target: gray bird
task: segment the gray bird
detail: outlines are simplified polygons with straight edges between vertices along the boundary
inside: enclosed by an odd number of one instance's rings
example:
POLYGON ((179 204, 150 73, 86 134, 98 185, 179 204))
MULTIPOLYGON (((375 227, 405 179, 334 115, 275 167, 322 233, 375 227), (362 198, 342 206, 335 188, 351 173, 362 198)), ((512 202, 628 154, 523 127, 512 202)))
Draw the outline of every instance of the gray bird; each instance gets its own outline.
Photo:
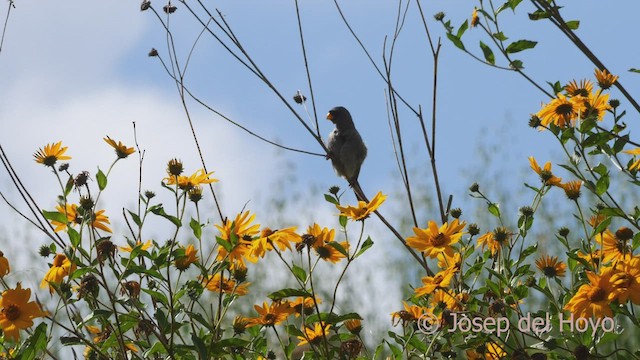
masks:
POLYGON ((332 108, 327 115, 327 119, 333 122, 336 127, 329 135, 327 143, 328 150, 327 159, 331 159, 334 169, 338 175, 345 178, 352 186, 357 183, 357 179, 362 165, 367 155, 367 148, 355 127, 351 116, 348 110, 341 106, 332 108))

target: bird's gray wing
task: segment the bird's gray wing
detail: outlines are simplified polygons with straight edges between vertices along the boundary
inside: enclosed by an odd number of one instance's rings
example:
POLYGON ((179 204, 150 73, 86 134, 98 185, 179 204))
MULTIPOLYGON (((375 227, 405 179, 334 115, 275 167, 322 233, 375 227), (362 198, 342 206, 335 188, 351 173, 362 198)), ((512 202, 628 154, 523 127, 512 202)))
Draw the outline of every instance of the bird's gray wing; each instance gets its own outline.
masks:
POLYGON ((357 130, 353 129, 345 132, 342 134, 343 140, 339 151, 339 158, 342 164, 343 170, 342 175, 349 181, 357 179, 362 164, 367 155, 367 149, 362 139, 357 130))

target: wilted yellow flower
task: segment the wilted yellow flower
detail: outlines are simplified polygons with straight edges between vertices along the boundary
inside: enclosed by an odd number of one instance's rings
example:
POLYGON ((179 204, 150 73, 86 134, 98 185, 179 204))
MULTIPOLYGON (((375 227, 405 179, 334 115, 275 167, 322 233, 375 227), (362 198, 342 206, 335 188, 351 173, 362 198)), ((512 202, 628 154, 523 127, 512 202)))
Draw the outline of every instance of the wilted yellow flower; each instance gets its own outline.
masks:
POLYGON ((585 119, 590 116, 595 116, 596 120, 602 121, 607 110, 611 110, 611 106, 609 104, 609 94, 602 94, 601 91, 603 90, 599 90, 594 94, 589 94, 589 96, 584 99, 585 111, 581 114, 581 118, 585 119))
POLYGON ((295 310, 295 316, 297 317, 303 314, 310 315, 314 310, 316 304, 322 303, 322 300, 318 298, 308 297, 299 297, 290 302, 290 306, 295 310))
POLYGON ((359 319, 349 319, 351 320, 346 320, 344 323, 345 327, 353 334, 357 335, 361 332, 362 328, 361 320, 359 319))
POLYGON ((64 254, 56 254, 50 269, 45 275, 41 283, 42 288, 49 286, 50 293, 53 293, 54 289, 50 284, 60 284, 64 277, 75 271, 76 265, 69 260, 64 254))
MULTIPOLYGON (((153 244, 151 240, 148 240, 144 243, 138 240, 135 245, 134 248, 139 246, 141 250, 148 250, 153 244)), ((123 247, 119 247, 120 250, 124 252, 129 252, 129 253, 133 251, 133 248, 127 244, 127 245, 123 247)))
POLYGON ((0 252, 0 278, 1 278, 7 275, 10 271, 10 266, 7 258, 4 257, 4 254, 1 250, 0 252))
POLYGON ((413 228, 415 235, 406 239, 407 245, 415 249, 423 252, 427 256, 434 258, 439 254, 444 253, 448 256, 453 256, 454 252, 451 246, 459 241, 463 233, 462 231, 466 224, 465 222, 459 223, 458 219, 454 219, 451 223, 444 223, 439 229, 435 221, 428 221, 428 228, 413 228))
POLYGON ((237 285, 236 281, 224 277, 219 273, 214 275, 210 275, 206 278, 202 279, 203 286, 209 290, 215 292, 223 293, 228 294, 233 294, 241 296, 248 294, 248 287, 251 283, 245 283, 237 285))
POLYGON ((51 224, 55 227, 54 232, 62 231, 67 229, 68 223, 76 224, 81 222, 81 219, 78 214, 77 209, 77 204, 71 204, 67 203, 64 208, 60 205, 56 205, 56 210, 60 213, 66 216, 68 222, 64 223, 55 220, 51 220, 51 224))
POLYGON ((494 255, 501 252, 503 246, 508 244, 510 239, 511 235, 506 228, 502 227, 497 227, 493 232, 489 232, 479 238, 477 246, 482 246, 483 248, 486 246, 491 250, 491 254, 494 255))
POLYGON ((42 164, 46 166, 53 167, 57 161, 66 160, 72 159, 70 158, 72 157, 64 155, 68 147, 62 147, 62 143, 61 141, 54 144, 47 144, 44 148, 40 148, 34 155, 35 161, 42 164))
POLYGON ((546 185, 552 185, 557 186, 561 183, 562 179, 557 177, 553 175, 551 162, 545 162, 544 168, 540 168, 536 160, 533 156, 529 156, 529 160, 531 168, 539 175, 542 181, 546 185))
POLYGON ((609 88, 616 82, 619 77, 611 74, 605 69, 603 70, 595 69, 595 76, 599 86, 603 89, 605 90, 609 88))
POLYGON ((28 328, 33 326, 33 319, 40 317, 44 317, 46 315, 35 301, 29 302, 31 291, 30 289, 22 289, 21 285, 19 282, 15 289, 11 289, 5 290, 0 298, 0 326, 6 338, 17 342, 20 337, 19 330, 28 328))
POLYGON ((392 323, 394 326, 398 324, 398 319, 402 321, 404 326, 406 323, 419 320, 428 310, 423 307, 415 305, 410 305, 406 302, 403 301, 404 306, 404 310, 397 311, 392 313, 392 323))
POLYGON ((601 275, 596 274, 592 272, 587 272, 589 283, 581 286, 576 293, 564 307, 564 310, 569 311, 576 317, 580 317, 589 318, 594 316, 598 318, 607 317, 612 317, 613 315, 609 305, 611 296, 613 292, 613 287, 611 283, 611 272, 606 272, 601 275))
POLYGON ((562 183, 557 186, 561 187, 563 189, 568 199, 573 200, 577 200, 580 196, 581 195, 580 188, 581 190, 582 181, 578 180, 573 180, 575 181, 570 181, 566 183, 562 183))
POLYGON ((472 14, 471 21, 471 27, 475 27, 479 24, 479 20, 477 8, 474 7, 472 14))
POLYGON ((184 256, 175 259, 174 263, 177 269, 181 271, 186 270, 191 264, 195 263, 198 259, 197 255, 197 251, 191 243, 184 251, 184 256))
POLYGON ((382 192, 378 192, 372 199, 371 202, 359 201, 357 207, 350 206, 344 207, 336 205, 337 209, 340 211, 340 215, 345 216, 355 221, 362 220, 366 219, 370 214, 378 209, 381 204, 385 201, 387 196, 382 194, 382 192))
POLYGON ((634 155, 634 160, 630 166, 627 168, 631 171, 638 170, 640 169, 640 160, 636 160, 635 156, 638 155, 640 155, 640 148, 634 148, 636 149, 628 150, 624 150, 623 153, 634 155))
POLYGON ((135 151, 133 147, 128 147, 121 142, 119 141, 117 142, 109 137, 110 136, 106 136, 103 140, 115 149, 116 154, 118 158, 126 158, 130 155, 134 153, 135 151))

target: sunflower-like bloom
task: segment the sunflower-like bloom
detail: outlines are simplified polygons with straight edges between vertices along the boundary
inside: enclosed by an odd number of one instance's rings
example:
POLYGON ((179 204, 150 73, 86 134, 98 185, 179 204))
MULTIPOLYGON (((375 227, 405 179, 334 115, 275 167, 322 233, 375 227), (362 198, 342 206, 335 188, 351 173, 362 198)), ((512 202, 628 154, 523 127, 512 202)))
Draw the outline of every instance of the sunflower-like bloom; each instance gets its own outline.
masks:
POLYGON ((270 251, 274 249, 274 243, 281 251, 288 250, 292 250, 290 243, 299 243, 303 240, 300 235, 296 233, 296 227, 291 227, 274 231, 268 228, 263 229, 259 238, 251 242, 249 252, 248 260, 255 262, 260 258, 264 257, 267 251, 270 251))
POLYGON ((347 241, 339 242, 334 242, 335 233, 335 229, 322 228, 317 224, 308 227, 307 232, 303 238, 312 243, 306 244, 313 247, 316 252, 321 259, 334 263, 338 262, 347 256, 341 252, 331 244, 339 244, 344 250, 348 252, 350 245, 347 241))
POLYGON ((71 204, 67 203, 63 208, 61 204, 56 206, 56 210, 67 218, 67 222, 63 223, 55 220, 51 220, 51 224, 55 227, 54 232, 62 231, 67 229, 69 223, 74 224, 79 224, 82 220, 78 213, 76 204, 71 204))
POLYGON ((448 291, 440 289, 436 289, 429 301, 429 305, 432 307, 430 313, 435 313, 439 310, 448 309, 452 311, 459 309, 458 303, 458 299, 450 294, 448 291))
POLYGON ((476 27, 479 23, 479 19, 478 12, 476 7, 474 7, 471 18, 471 27, 476 27))
POLYGON ((406 302, 403 301, 404 306, 404 310, 397 311, 392 313, 392 322, 393 326, 397 325, 399 321, 397 320, 402 320, 404 326, 409 322, 417 321, 429 310, 420 306, 414 305, 410 305, 406 302))
POLYGON ((543 256, 535 261, 536 267, 547 277, 561 277, 565 275, 566 269, 566 265, 562 261, 558 261, 558 256, 543 256))
POLYGON ((64 254, 56 254, 52 263, 51 267, 45 275, 41 283, 42 288, 49 286, 50 293, 53 293, 54 289, 50 284, 60 284, 64 278, 66 276, 75 271, 76 265, 69 260, 64 254))
POLYGON ((621 261, 617 262, 615 266, 612 270, 611 282, 615 291, 615 297, 619 303, 623 304, 630 300, 636 305, 640 305, 640 258, 634 256, 631 260, 621 261))
POLYGON ((571 97, 578 96, 588 97, 592 93, 593 89, 593 84, 590 80, 582 79, 579 83, 575 80, 573 80, 566 85, 565 88, 566 94, 571 97))
POLYGON ((299 297, 294 300, 290 302, 290 306, 294 309, 296 318, 303 314, 310 315, 314 310, 316 304, 322 303, 322 300, 318 298, 308 297, 299 297))
POLYGON ((7 258, 4 257, 4 254, 1 250, 0 253, 0 279, 10 273, 10 266, 7 258))
POLYGON ((218 182, 218 180, 214 178, 210 178, 213 172, 206 173, 203 169, 199 169, 190 176, 180 175, 169 175, 165 180, 167 185, 173 185, 177 184, 179 188, 185 190, 189 190, 198 186, 202 184, 208 184, 218 182))
POLYGON ((630 163, 632 164, 627 167, 631 171, 636 171, 640 169, 640 159, 636 159, 635 155, 640 155, 640 148, 634 148, 636 149, 628 150, 624 150, 623 153, 634 155, 633 162, 630 163))
POLYGON ((197 255, 197 251, 191 243, 184 251, 184 255, 179 257, 175 259, 174 264, 178 270, 183 271, 187 269, 191 264, 195 263, 198 259, 197 255))
POLYGON ((238 285, 234 280, 226 278, 219 273, 213 275, 209 275, 208 277, 201 280, 204 287, 213 292, 223 293, 228 294, 233 294, 241 296, 248 294, 248 287, 251 283, 245 283, 238 285))
POLYGON ((494 231, 486 233, 478 239, 478 247, 482 246, 483 250, 486 245, 491 251, 492 257, 499 253, 504 245, 508 244, 511 236, 509 232, 506 228, 502 227, 497 227, 494 231))
POLYGON ((34 155, 35 161, 46 166, 53 167, 57 161, 68 160, 72 157, 64 155, 68 147, 62 147, 62 143, 61 141, 54 144, 47 144, 44 148, 40 148, 34 155))
POLYGON ((108 144, 115 149, 116 154, 118 158, 123 159, 121 158, 126 158, 130 155, 134 153, 135 151, 133 147, 128 147, 121 142, 119 141, 117 142, 109 137, 109 135, 102 139, 108 144))
POLYGON ((546 185, 552 185, 557 186, 561 183, 562 179, 553 175, 552 170, 552 166, 551 162, 546 162, 543 169, 539 166, 535 158, 532 156, 528 158, 530 163, 531 168, 539 175, 542 182, 546 185))
POLYGON ((594 266, 595 267, 600 263, 604 256, 603 255, 600 249, 596 249, 598 250, 584 254, 582 251, 578 251, 577 255, 578 257, 583 259, 594 266))
POLYGON ((507 354, 501 346, 494 342, 487 342, 484 347, 484 351, 480 352, 477 350, 466 350, 466 355, 468 360, 498 360, 506 358, 507 354))
POLYGON ((271 304, 263 303, 263 306, 254 305, 254 307, 259 316, 255 318, 247 318, 248 322, 247 327, 251 327, 257 325, 268 326, 272 327, 285 321, 293 312, 293 310, 288 301, 279 301, 271 304))
POLYGON ((323 337, 327 337, 331 325, 327 323, 324 327, 319 323, 315 323, 313 327, 305 327, 303 332, 304 336, 297 336, 300 341, 298 345, 299 347, 308 343, 317 344, 323 337))
POLYGON ((6 338, 17 342, 20 337, 19 330, 28 328, 33 326, 33 319, 40 317, 44 317, 46 315, 35 301, 29 301, 31 294, 31 289, 22 289, 21 285, 19 282, 15 289, 11 289, 5 290, 0 298, 0 326, 6 338))
POLYGON ((542 109, 536 114, 541 121, 541 125, 546 126, 553 124, 561 128, 564 128, 573 124, 573 123, 578 117, 578 115, 584 112, 584 100, 581 96, 571 97, 567 97, 559 93, 558 93, 556 98, 552 99, 548 104, 544 105, 542 109))
POLYGON ((426 276, 422 278, 423 286, 415 289, 415 293, 417 297, 424 296, 430 294, 435 290, 441 288, 446 288, 449 286, 452 279, 456 272, 452 269, 439 272, 433 276, 426 276))
POLYGON ((237 215, 234 221, 230 221, 229 219, 225 219, 223 225, 214 225, 221 233, 220 238, 230 242, 234 246, 229 253, 223 246, 218 246, 218 251, 217 260, 222 260, 226 258, 230 261, 233 267, 237 266, 246 267, 245 259, 251 255, 249 253, 251 241, 255 236, 259 234, 260 224, 252 224, 255 219, 255 214, 251 214, 248 210, 237 215))
POLYGON ((344 321, 344 324, 348 331, 352 333, 353 334, 357 335, 361 332, 362 328, 362 324, 360 319, 352 319, 344 321))
POLYGON ((378 192, 372 199, 370 202, 359 201, 357 207, 350 206, 344 207, 336 205, 337 209, 340 211, 340 215, 345 216, 355 221, 367 219, 371 213, 377 210, 382 203, 386 200, 387 196, 382 194, 382 192, 378 192))
POLYGON ((604 90, 608 89, 609 88, 616 82, 619 77, 611 74, 605 69, 603 70, 595 69, 595 76, 599 86, 604 90))
POLYGON ((463 233, 462 231, 466 224, 465 222, 459 223, 458 219, 454 219, 451 223, 444 223, 439 229, 435 221, 428 221, 428 228, 413 228, 415 235, 406 239, 407 245, 417 250, 421 251, 427 256, 434 258, 439 254, 444 253, 450 257, 454 255, 454 251, 451 246, 459 241, 463 233))
POLYGON ((563 189, 568 199, 573 200, 577 200, 580 196, 581 195, 580 188, 581 190, 582 181, 578 180, 573 180, 575 181, 570 181, 566 183, 562 183, 557 186, 561 187, 563 189))
POLYGON ((576 317, 580 317, 589 318, 594 316, 598 318, 607 317, 612 317, 613 315, 610 307, 611 297, 614 291, 611 281, 611 272, 608 271, 601 275, 596 274, 592 272, 587 272, 589 283, 582 285, 576 293, 564 307, 564 310, 569 311, 576 317))
POLYGON ((439 253, 437 256, 438 262, 437 266, 441 269, 453 269, 455 272, 460 271, 462 263, 461 253, 457 252, 452 255, 454 256, 449 256, 445 253, 439 253))
MULTIPOLYGON (((140 247, 141 250, 145 251, 149 249, 153 244, 151 240, 148 240, 144 243, 140 242, 142 241, 137 241, 134 247, 135 248, 140 247)), ((119 247, 120 250, 124 252, 129 252, 130 254, 133 250, 133 248, 129 245, 127 243, 127 245, 123 247, 119 247)))
POLYGON ((630 238, 626 238, 621 234, 625 233, 619 230, 614 234, 608 228, 602 233, 600 233, 595 236, 595 241, 602 246, 602 250, 604 257, 603 261, 606 263, 612 261, 629 260, 632 256, 632 250, 630 246, 627 242, 630 238))
POLYGON ((100 210, 98 211, 93 213, 92 218, 92 224, 91 222, 92 227, 111 233, 113 231, 105 224, 110 224, 109 217, 105 215, 104 214, 105 210, 100 210))
POLYGON ((581 118, 585 119, 591 115, 599 121, 602 121, 607 110, 611 110, 612 108, 609 104, 609 94, 601 94, 602 90, 599 90, 595 93, 589 94, 589 96, 584 99, 585 111, 581 114, 581 118))

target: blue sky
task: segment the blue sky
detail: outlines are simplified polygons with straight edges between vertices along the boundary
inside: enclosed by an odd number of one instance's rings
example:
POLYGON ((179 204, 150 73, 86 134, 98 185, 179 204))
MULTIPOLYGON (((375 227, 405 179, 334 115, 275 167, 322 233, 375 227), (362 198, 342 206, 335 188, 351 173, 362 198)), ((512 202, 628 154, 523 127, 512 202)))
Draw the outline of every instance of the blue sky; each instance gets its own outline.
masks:
MULTIPOLYGON (((133 145, 132 121, 136 121, 140 145, 146 150, 144 187, 158 191, 166 161, 175 156, 184 160, 189 172, 200 166, 175 88, 157 60, 146 56, 153 46, 167 59, 166 38, 160 25, 150 12, 139 13, 139 3, 128 1, 93 2, 73 1, 40 3, 15 1, 0 59, 0 142, 30 189, 45 208, 54 208, 55 181, 47 170, 31 161, 33 152, 47 143, 62 140, 73 157, 72 171, 105 169, 113 158, 112 150, 100 139, 106 135, 133 145)), ((469 17, 476 2, 437 0, 422 3, 433 35, 443 38, 440 62, 438 117, 438 162, 444 194, 453 193, 456 200, 467 201, 466 188, 475 180, 464 175, 477 170, 499 174, 499 181, 515 189, 524 181, 535 182, 535 176, 519 177, 531 154, 541 161, 559 160, 561 153, 550 134, 532 132, 526 121, 547 99, 516 74, 490 69, 460 52, 444 36, 443 28, 432 20, 432 14, 443 10, 456 26, 469 17), (489 143, 500 147, 489 170, 478 158, 478 146, 489 143)), ((368 193, 392 191, 397 178, 386 114, 384 85, 340 19, 331 1, 300 1, 322 135, 326 137, 332 126, 323 116, 332 106, 347 106, 370 150, 361 174, 361 182, 368 193)), ((225 211, 231 217, 250 201, 250 208, 268 213, 268 193, 272 185, 283 182, 282 162, 294 164, 287 176, 294 176, 300 189, 315 183, 322 190, 345 181, 336 178, 328 160, 294 153, 281 158, 272 146, 262 143, 191 103, 190 107, 209 169, 216 171, 225 211)), ((187 85, 215 108, 264 136, 287 145, 317 152, 322 150, 269 90, 238 64, 210 38, 203 38, 197 45, 187 77, 187 85)), ((259 65, 288 99, 299 89, 309 96, 300 50, 293 1, 254 1, 219 1, 215 3, 259 65)), ((640 67, 636 45, 638 2, 629 0, 616 2, 584 1, 565 5, 566 19, 581 18, 580 34, 633 95, 640 90, 638 75, 626 72, 629 67, 640 67)), ((540 42, 536 48, 521 55, 528 73, 538 81, 593 78, 593 66, 547 22, 521 21, 530 7, 524 1, 516 16, 505 15, 504 32, 514 40, 523 38, 540 42)), ((396 88, 414 105, 422 104, 426 113, 430 112, 432 60, 414 3, 397 46, 395 74, 396 88)), ((380 64, 384 37, 393 33, 396 7, 394 1, 345 1, 342 8, 376 61, 380 64)), ((137 187, 130 174, 137 172, 137 160, 129 159, 114 170, 110 196, 102 200, 115 222, 122 207, 134 204, 137 187)), ((171 18, 182 63, 200 29, 179 2, 177 11, 171 18)), ((412 159, 414 166, 427 166, 416 119, 403 110, 403 129, 409 149, 420 150, 412 159)), ((320 219, 333 220, 333 210, 325 205, 320 193, 303 203, 320 219)), ((0 176, 0 190, 15 202, 20 201, 5 173, 0 176)), ((464 42, 477 53, 478 28, 466 33, 464 42)), ((8 234, 22 231, 24 224, 13 220, 3 223, 8 234)), ((637 115, 632 112, 627 121, 633 130, 637 115)), ((388 235, 378 228, 380 241, 388 241, 388 235)), ((303 222, 292 213, 290 222, 303 222)), ((164 3, 152 1, 160 9, 164 3)))

